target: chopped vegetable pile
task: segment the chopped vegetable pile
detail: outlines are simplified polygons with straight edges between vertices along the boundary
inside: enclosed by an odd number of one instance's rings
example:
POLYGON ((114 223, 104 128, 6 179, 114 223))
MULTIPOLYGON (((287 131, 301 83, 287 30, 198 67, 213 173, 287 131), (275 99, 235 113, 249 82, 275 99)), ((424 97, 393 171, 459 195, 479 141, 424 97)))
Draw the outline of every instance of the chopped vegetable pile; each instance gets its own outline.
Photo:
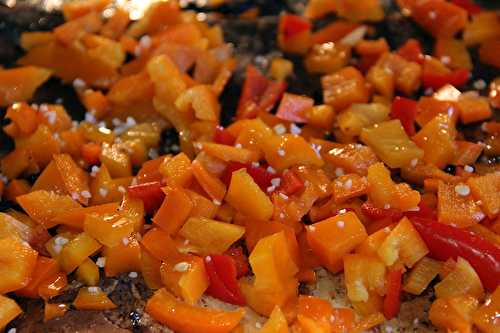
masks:
MULTIPOLYGON (((73 310, 111 310, 117 307, 102 287, 102 279, 127 274, 131 279, 142 278, 153 292, 143 311, 178 333, 269 332, 333 333, 366 331, 398 316, 403 298, 433 290, 435 298, 427 314, 431 323, 442 331, 500 333, 500 123, 493 118, 500 105, 500 76, 491 82, 475 81, 476 90, 466 90, 473 68, 469 50, 477 50, 481 61, 497 71, 500 67, 500 20, 497 12, 484 10, 469 0, 398 0, 401 10, 436 40, 432 54, 425 54, 419 40, 411 39, 393 51, 384 38, 372 39, 372 23, 385 19, 380 0, 310 0, 303 15, 281 14, 277 34, 278 47, 287 55, 302 56, 305 69, 321 81, 322 101, 287 91, 287 78, 294 75, 294 63, 282 56, 273 58, 267 73, 249 64, 233 122, 225 128, 220 125, 222 109, 219 99, 239 62, 219 25, 209 25, 193 12, 181 10, 176 1, 154 2, 139 21, 131 21, 128 13, 104 0, 83 0, 63 5, 66 22, 49 32, 23 32, 20 43, 25 51, 16 68, 0 69, 0 106, 6 107, 4 132, 15 141, 15 148, 0 160, 0 198, 19 205, 0 214, 0 331, 22 313, 19 297, 42 299, 45 303, 44 321, 49 321, 73 310), (84 121, 74 121, 62 104, 29 104, 35 90, 52 76, 72 85, 86 111, 84 121), (314 285, 321 267, 333 274, 342 274, 350 307, 333 307, 329 299, 304 294, 298 284, 314 285), (180 140, 165 155, 159 150, 163 131, 174 128, 180 140), (233 310, 202 307, 199 302, 205 294, 231 305, 233 310), (82 286, 71 302, 54 301, 75 280, 82 286), (263 325, 249 328, 245 316, 251 311, 268 318, 263 325), (335 12, 337 19, 316 30, 315 20, 335 12), (473 142, 466 129, 474 125, 485 140, 473 142)), ((251 10, 242 17, 256 15, 251 10)))

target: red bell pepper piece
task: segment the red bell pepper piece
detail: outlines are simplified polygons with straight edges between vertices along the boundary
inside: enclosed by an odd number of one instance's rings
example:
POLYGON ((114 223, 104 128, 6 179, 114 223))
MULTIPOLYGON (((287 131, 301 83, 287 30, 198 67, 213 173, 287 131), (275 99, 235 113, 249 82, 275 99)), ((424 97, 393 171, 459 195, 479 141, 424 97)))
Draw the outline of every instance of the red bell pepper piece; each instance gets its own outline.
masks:
POLYGON ((435 210, 430 208, 421 202, 418 204, 419 210, 417 211, 408 211, 404 213, 405 216, 410 219, 415 218, 434 219, 438 218, 435 210))
POLYGON ((424 60, 424 56, 420 42, 418 40, 411 38, 402 46, 397 50, 397 54, 398 54, 404 58, 409 61, 416 62, 420 64, 423 64, 424 60))
POLYGON ((215 131, 215 135, 214 139, 215 143, 228 145, 233 146, 235 142, 235 140, 234 136, 221 126, 217 126, 215 131))
POLYGON ((455 259, 459 256, 467 260, 477 273, 486 289, 492 292, 498 287, 500 280, 500 247, 490 242, 467 230, 440 223, 434 220, 422 218, 411 218, 411 221, 430 250, 430 256, 441 261, 445 261, 451 258, 455 259))
POLYGON ((300 191, 304 188, 304 183, 300 178, 295 172, 288 170, 282 174, 281 179, 280 186, 279 190, 283 192, 287 195, 291 195, 300 191))
POLYGON ((162 184, 156 180, 155 182, 151 182, 128 186, 128 192, 130 197, 140 199, 143 201, 145 211, 149 214, 151 214, 159 208, 165 198, 165 194, 162 190, 162 184))
POLYGON ((450 84, 457 87, 462 86, 469 80, 470 76, 470 71, 465 69, 458 69, 447 74, 425 73, 422 76, 422 83, 425 88, 432 88, 436 90, 447 84, 450 84))
POLYGON ((245 305, 245 300, 239 288, 237 277, 237 271, 235 262, 233 258, 227 255, 214 255, 210 256, 206 256, 204 261, 208 277, 210 282, 207 291, 208 294, 214 297, 229 303, 237 305, 245 305))
POLYGON ((235 246, 227 250, 224 254, 225 254, 231 257, 234 261, 236 266, 237 274, 237 278, 239 278, 248 274, 249 270, 249 265, 247 256, 243 253, 243 250, 241 246, 235 246))
POLYGON ((452 0, 451 2, 456 5, 461 7, 467 11, 470 15, 473 15, 478 13, 482 10, 480 6, 476 4, 471 0, 452 0))
POLYGON ((401 301, 401 291, 402 269, 390 269, 388 273, 387 280, 387 292, 383 304, 383 312, 385 319, 389 320, 395 317, 399 312, 401 301))
POLYGON ((391 111, 391 117, 400 120, 403 127, 408 135, 412 136, 416 133, 414 124, 417 113, 417 101, 410 99, 402 97, 396 96, 392 104, 391 111))
POLYGON ((266 89, 260 99, 258 106, 258 111, 270 112, 273 108, 283 95, 287 87, 287 83, 284 81, 269 81, 266 89))
POLYGON ((237 119, 255 118, 260 110, 270 111, 281 97, 286 88, 286 82, 280 81, 272 81, 267 79, 258 69, 251 65, 249 65, 246 70, 246 76, 239 102, 237 110, 237 119))
POLYGON ((276 114, 277 117, 284 120, 299 123, 307 123, 306 111, 314 106, 314 99, 308 97, 289 93, 285 93, 281 101, 276 114))
POLYGON ((247 164, 236 162, 230 162, 227 166, 221 178, 222 181, 228 186, 229 186, 231 179, 232 173, 237 170, 244 168, 247 170, 248 174, 252 177, 255 182, 263 191, 267 193, 267 188, 271 186, 271 180, 275 178, 281 177, 277 174, 269 172, 265 167, 261 166, 254 166, 251 164, 247 164))
POLYGON ((386 218, 391 218, 395 222, 399 221, 403 216, 402 212, 398 209, 392 208, 380 208, 373 206, 373 204, 369 202, 366 202, 361 205, 361 210, 364 215, 373 220, 378 220, 386 218))
POLYGON ((280 22, 279 30, 283 35, 285 40, 292 38, 297 35, 303 32, 311 29, 311 23, 306 19, 300 16, 288 14, 286 14, 281 17, 280 22))

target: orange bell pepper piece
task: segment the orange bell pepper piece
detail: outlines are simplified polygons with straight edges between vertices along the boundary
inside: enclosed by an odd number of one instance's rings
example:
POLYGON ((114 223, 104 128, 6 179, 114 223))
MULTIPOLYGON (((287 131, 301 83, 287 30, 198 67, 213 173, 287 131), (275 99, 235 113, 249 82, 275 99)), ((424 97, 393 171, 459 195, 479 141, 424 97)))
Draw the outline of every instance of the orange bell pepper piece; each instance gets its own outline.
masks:
POLYGON ((492 111, 488 99, 485 97, 477 96, 473 93, 464 93, 459 97, 457 102, 456 102, 461 122, 465 124, 481 121, 489 119, 492 115, 492 111))
POLYGON ((83 226, 85 233, 99 241, 103 245, 111 247, 115 246, 121 243, 124 238, 128 238, 134 230, 134 223, 127 217, 117 213, 109 214, 98 214, 94 213, 92 214, 86 215, 83 226))
POLYGON ((227 222, 231 222, 232 214, 234 214, 234 210, 229 205, 225 204, 221 206, 216 205, 210 200, 204 196, 190 190, 185 190, 190 199, 193 204, 189 217, 198 217, 203 218, 212 219, 217 216, 218 219, 227 222), (224 216, 225 219, 220 217, 224 216))
POLYGON ((99 269, 97 265, 91 259, 87 258, 83 263, 79 265, 75 273, 76 275, 76 279, 81 282, 88 286, 94 286, 98 285, 99 281, 99 269))
POLYGON ((267 196, 255 182, 251 176, 247 173, 246 169, 242 168, 232 173, 231 181, 226 196, 226 201, 232 206, 244 214, 259 220, 268 220, 271 218, 273 211, 273 204, 267 196))
POLYGON ((125 10, 117 7, 114 13, 103 26, 100 32, 102 36, 112 39, 118 39, 125 31, 130 21, 129 12, 125 10))
POLYGON ((19 204, 28 214, 33 219, 47 228, 51 227, 57 224, 51 220, 59 213, 68 210, 81 207, 78 203, 67 196, 63 196, 50 192, 40 190, 16 197, 19 204))
POLYGON ((377 251, 378 255, 387 266, 393 265, 397 262, 401 263, 408 267, 412 267, 421 259, 428 254, 429 250, 417 231, 406 217, 401 220, 385 239, 377 251))
POLYGON ((480 329, 485 332, 494 333, 498 326, 498 321, 497 317, 498 309, 500 306, 500 287, 497 287, 491 296, 491 301, 488 303, 481 306, 477 310, 473 312, 472 316, 472 320, 474 324, 480 329))
POLYGON ((184 189, 178 187, 168 186, 162 189, 165 193, 165 199, 153 218, 153 223, 157 224, 162 229, 171 235, 175 235, 190 215, 190 213, 193 207, 193 203, 184 189))
POLYGON ((393 119, 395 120, 386 121, 370 128, 365 128, 361 131, 360 140, 372 148, 379 158, 391 168, 397 168, 410 165, 412 160, 419 159, 424 155, 424 151, 417 146, 408 136, 404 130, 399 119, 393 119))
POLYGON ((0 239, 0 253, 2 264, 0 268, 3 277, 0 283, 0 293, 5 293, 17 290, 27 286, 31 278, 33 272, 36 266, 38 253, 20 239, 13 236, 0 239))
POLYGON ((226 194, 226 187, 222 181, 217 178, 212 174, 207 171, 204 167, 197 159, 192 162, 192 171, 195 178, 206 193, 214 200, 218 203, 221 203, 224 198, 226 194))
POLYGON ((162 262, 150 254, 146 249, 142 249, 141 256, 141 267, 140 271, 144 280, 146 284, 150 289, 155 290, 159 289, 163 287, 163 283, 161 279, 160 269, 162 262))
POLYGON ((240 309, 230 312, 192 306, 179 301, 164 289, 160 289, 149 299, 146 305, 146 312, 160 322, 166 325, 170 328, 180 333, 196 333, 200 332, 213 333, 229 333, 238 325, 244 314, 244 310, 240 309))
POLYGON ((470 295, 477 299, 482 300, 484 296, 484 291, 482 283, 474 269, 469 263, 468 261, 460 257, 458 257, 454 267, 434 288, 437 298, 451 297, 463 295, 470 295))
POLYGON ((44 308, 44 322, 48 322, 52 319, 64 316, 64 315, 70 307, 66 304, 62 303, 45 303, 44 308))
POLYGON ((68 194, 64 183, 61 175, 54 160, 52 160, 42 172, 38 177, 33 185, 32 190, 33 191, 43 190, 48 191, 54 192, 61 195, 68 194))
POLYGON ((435 37, 451 38, 458 32, 464 28, 468 20, 468 14, 466 10, 452 3, 438 0, 430 0, 423 2, 416 2, 412 4, 411 9, 413 19, 426 30, 435 37))
POLYGON ((85 233, 81 233, 67 243, 62 249, 58 258, 59 263, 61 267, 65 272, 69 273, 74 270, 90 256, 97 252, 102 246, 92 237, 85 233))
POLYGON ((440 181, 438 185, 438 221, 442 223, 454 225, 461 227, 468 227, 481 221, 485 215, 481 210, 470 193, 471 191, 469 186, 463 183, 455 184, 451 184, 440 181))
POLYGON ((51 276, 50 276, 41 282, 38 287, 38 293, 41 298, 47 301, 49 299, 56 296, 60 295, 67 286, 68 283, 66 274, 59 272, 51 276))
POLYGON ((439 298, 433 302, 429 311, 429 318, 433 324, 439 328, 456 331, 462 333, 467 333, 472 332, 472 327, 471 316, 478 306, 478 300, 470 296, 459 296, 461 297, 445 298, 439 298))
POLYGON ((88 177, 87 173, 80 168, 69 155, 65 154, 59 154, 52 156, 56 167, 59 172, 65 186, 66 191, 69 195, 73 197, 76 192, 78 202, 86 205, 88 202, 88 197, 83 193, 89 193, 88 177))
POLYGON ((323 265, 332 272, 338 272, 342 267, 342 258, 366 239, 367 235, 366 231, 363 225, 359 220, 355 213, 351 212, 344 213, 313 224, 307 230, 307 240, 312 250, 320 260, 323 265))
POLYGON ((488 173, 483 176, 470 178, 467 180, 467 184, 470 188, 474 199, 481 201, 481 208, 483 209, 490 219, 494 219, 500 211, 500 193, 497 189, 500 185, 500 175, 497 173, 488 173))
POLYGON ((324 163, 319 153, 319 150, 316 150, 301 136, 286 134, 281 136, 276 135, 271 137, 263 143, 262 148, 264 150, 265 158, 272 167, 280 171, 298 165, 304 165, 321 167, 324 163))
POLYGON ((189 304, 193 305, 197 302, 207 289, 210 282, 205 268, 205 264, 202 258, 192 255, 184 255, 177 258, 171 258, 167 261, 162 263, 160 268, 161 280, 168 289, 177 296, 182 297, 183 300, 189 304))
POLYGON ((13 300, 5 296, 0 295, 0 329, 4 329, 7 325, 7 324, 13 320, 23 312, 17 303, 13 300))
POLYGON ((404 283, 403 290, 414 295, 419 295, 427 288, 430 283, 438 274, 441 269, 442 263, 427 257, 424 257, 413 267, 404 283))
POLYGON ((89 287, 87 288, 80 288, 78 292, 77 296, 73 302, 74 307, 79 310, 111 310, 117 307, 100 288, 96 287, 89 287))
POLYGON ((0 70, 0 82, 3 82, 0 86, 0 106, 5 107, 16 102, 28 100, 31 98, 36 89, 48 79, 52 73, 50 70, 43 68, 30 66, 11 69, 4 69, 0 70))
POLYGON ((187 220, 179 231, 179 235, 189 241, 199 253, 208 255, 211 254, 221 254, 230 248, 229 247, 244 235, 245 231, 244 227, 233 224, 202 218, 194 218, 192 217, 187 220))
POLYGON ((31 155, 28 149, 15 149, 7 154, 1 159, 0 164, 0 169, 3 175, 4 175, 10 179, 16 178, 29 168, 31 161, 31 155))
POLYGON ((26 297, 33 298, 38 298, 38 287, 41 282, 47 278, 57 273, 58 273, 59 269, 57 261, 51 258, 44 257, 38 255, 36 264, 31 276, 29 283, 23 288, 16 291, 16 294, 26 297))
POLYGON ((288 324, 286 318, 280 308, 276 306, 271 313, 269 318, 258 332, 261 333, 287 333, 289 332, 288 328, 288 324))
POLYGON ((173 157, 163 160, 159 167, 160 172, 163 176, 169 185, 175 185, 183 187, 189 186, 193 177, 191 165, 191 161, 187 155, 183 153, 180 153, 173 157))
POLYGON ((141 249, 140 244, 134 235, 130 236, 130 237, 122 239, 121 243, 113 247, 104 247, 103 251, 103 255, 106 259, 106 263, 104 270, 107 277, 112 277, 124 272, 141 271, 141 249))
POLYGON ((52 159, 52 155, 60 153, 60 143, 54 138, 53 134, 47 126, 40 124, 35 132, 30 135, 26 137, 16 139, 16 149, 25 149, 29 152, 37 166, 41 168, 45 167, 52 159))
POLYGON ((16 126, 19 131, 19 135, 28 135, 34 132, 38 126, 37 117, 37 112, 33 109, 26 103, 15 103, 8 108, 5 117, 11 119, 16 126))
POLYGON ((349 199, 367 194, 368 190, 368 183, 367 179, 356 174, 349 174, 347 175, 343 175, 337 178, 333 183, 333 195, 335 203, 339 204, 349 199))
POLYGON ((109 204, 95 205, 97 206, 81 207, 72 209, 60 212, 51 220, 56 223, 66 225, 76 229, 83 230, 84 222, 86 216, 90 214, 99 214, 99 215, 116 213, 119 208, 119 203, 107 203, 109 204))
POLYGON ((8 184, 5 189, 4 198, 13 202, 17 202, 17 197, 27 194, 32 190, 29 183, 24 179, 12 179, 8 184))
POLYGON ((321 81, 323 89, 323 95, 325 104, 331 105, 335 110, 339 111, 348 107, 353 103, 366 103, 369 99, 369 92, 366 86, 364 77, 358 70, 353 67, 346 67, 332 74, 322 77, 321 81))
POLYGON ((157 228, 153 228, 146 233, 143 237, 141 243, 142 245, 149 253, 151 255, 158 260, 165 261, 170 257, 177 255, 177 250, 173 241, 169 234, 162 230, 157 228))

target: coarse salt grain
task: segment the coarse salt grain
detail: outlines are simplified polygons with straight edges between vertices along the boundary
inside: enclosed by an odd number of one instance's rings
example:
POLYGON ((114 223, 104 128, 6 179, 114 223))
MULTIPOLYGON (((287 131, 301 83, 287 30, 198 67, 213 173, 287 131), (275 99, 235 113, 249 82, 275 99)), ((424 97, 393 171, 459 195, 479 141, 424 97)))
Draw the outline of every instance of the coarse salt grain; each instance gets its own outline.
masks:
POLYGON ((464 171, 468 173, 472 173, 474 172, 474 168, 473 167, 469 165, 465 165, 464 167, 464 171))
POLYGON ((57 245, 63 246, 69 242, 70 241, 66 238, 61 236, 59 236, 54 239, 54 243, 57 245))
POLYGON ((407 210, 409 211, 414 212, 416 212, 420 211, 420 207, 416 206, 418 207, 414 207, 407 210))
POLYGON ((483 220, 485 218, 485 214, 481 212, 478 212, 474 213, 472 217, 473 217, 474 220, 479 221, 483 220))
POLYGON ((99 257, 96 261, 96 265, 101 268, 104 268, 106 264, 106 258, 104 257, 99 257))
POLYGON ((158 158, 159 154, 157 149, 153 148, 150 148, 148 152, 148 156, 150 159, 154 159, 158 158))
POLYGON ((442 63, 446 65, 450 63, 451 59, 449 56, 442 56, 440 59, 442 63))
POLYGON ((97 173, 100 169, 98 166, 92 166, 90 175, 93 177, 95 177, 97 173))
POLYGON ((16 333, 17 331, 17 329, 15 328, 11 328, 6 332, 9 333, 16 333))
POLYGON ((343 228, 345 224, 344 221, 340 220, 336 222, 336 224, 339 228, 343 228))
POLYGON ((430 88, 425 89, 424 94, 427 96, 432 95, 434 92, 433 88, 429 87, 430 88))
POLYGON ((100 289, 99 287, 91 286, 93 287, 89 287, 87 288, 88 292, 93 293, 97 293, 101 290, 100 289))
POLYGON ((53 112, 49 112, 45 113, 45 115, 47 119, 48 123, 52 125, 55 124, 57 118, 57 114, 56 113, 52 111, 53 112))
POLYGON ((91 193, 89 191, 85 190, 81 192, 80 191, 80 195, 84 198, 88 199, 91 198, 91 193))
POLYGON ((218 199, 213 199, 212 201, 216 206, 220 206, 221 205, 221 201, 217 200, 218 199))
POLYGON ((90 112, 86 112, 85 115, 85 121, 90 123, 95 124, 97 121, 94 115, 90 112))
POLYGON ((352 179, 348 179, 344 184, 344 188, 349 190, 350 189, 351 189, 353 184, 352 179))
POLYGON ((137 278, 138 277, 138 273, 133 271, 129 273, 128 276, 133 279, 137 278))
POLYGON ((252 167, 257 168, 261 165, 260 164, 259 162, 253 162, 251 163, 252 167))
POLYGON ((435 19, 437 18, 437 13, 434 11, 430 11, 428 14, 429 18, 434 20, 435 19))
POLYGON ((389 204, 385 204, 384 207, 384 209, 390 209, 391 207, 391 205, 389 204))
POLYGON ((311 231, 315 231, 316 229, 316 227, 312 225, 308 226, 308 229, 311 231))
POLYGON ((266 170, 268 172, 272 174, 275 174, 276 172, 276 171, 273 167, 269 166, 268 166, 266 170))
POLYGON ((274 186, 270 186, 268 187, 267 187, 266 191, 269 193, 273 192, 274 190, 275 192, 276 187, 274 186))
POLYGON ((415 158, 411 160, 410 163, 411 167, 414 168, 416 167, 418 163, 418 159, 415 158))
POLYGON ((262 327, 262 324, 258 322, 256 322, 255 325, 256 328, 259 329, 262 327))
POLYGON ((81 89, 86 87, 86 82, 79 78, 76 78, 73 82, 73 87, 77 89, 81 89))
POLYGON ((342 176, 343 174, 344 176, 344 170, 341 168, 336 168, 335 171, 335 175, 338 177, 342 176))
POLYGON ((299 135, 301 132, 301 128, 294 123, 293 122, 290 126, 290 133, 294 134, 295 135, 299 135))
POLYGON ((485 89, 487 85, 485 81, 486 80, 480 79, 478 80, 476 80, 473 84, 474 88, 478 90, 480 90, 485 89))
POLYGON ((282 124, 280 123, 273 127, 274 130, 276 134, 281 135, 285 134, 286 132, 286 127, 282 124))
POLYGON ((61 252, 62 248, 62 246, 57 244, 56 243, 53 247, 54 252, 59 253, 61 252))
POLYGON ((206 258, 205 256, 205 261, 207 262, 211 262, 212 260, 211 256, 207 256, 206 258))
POLYGON ((284 149, 281 148, 277 150, 277 154, 282 157, 285 156, 285 152, 284 149))
POLYGON ((125 187, 121 185, 117 187, 117 190, 122 193, 125 193, 126 191, 125 187))
POLYGON ((101 197, 106 197, 108 193, 108 189, 103 187, 99 188, 99 193, 101 197))
POLYGON ((271 179, 271 184, 275 187, 276 187, 280 186, 281 180, 280 178, 275 178, 271 179))
POLYGON ((78 200, 80 197, 80 195, 76 192, 72 192, 71 194, 71 198, 74 200, 78 200))
POLYGON ((470 190, 469 186, 468 186, 464 184, 459 184, 455 186, 455 192, 460 195, 463 196, 468 196, 470 194, 470 190))
POLYGON ((129 239, 126 237, 125 236, 122 240, 123 245, 126 246, 129 244, 129 239))
POLYGON ((282 211, 279 215, 280 220, 281 219, 284 219, 285 217, 285 215, 282 211))
POLYGON ((188 262, 182 261, 176 264, 175 264, 174 268, 174 272, 187 272, 190 267, 191 269, 191 265, 188 262))
POLYGON ((0 181, 1 181, 5 184, 9 183, 8 182, 8 177, 0 173, 0 181))
POLYGON ((242 148, 242 145, 240 143, 236 143, 238 144, 235 144, 235 148, 240 149, 242 148))
POLYGON ((283 193, 279 193, 279 195, 282 199, 287 200, 288 200, 288 196, 287 195, 283 193))

